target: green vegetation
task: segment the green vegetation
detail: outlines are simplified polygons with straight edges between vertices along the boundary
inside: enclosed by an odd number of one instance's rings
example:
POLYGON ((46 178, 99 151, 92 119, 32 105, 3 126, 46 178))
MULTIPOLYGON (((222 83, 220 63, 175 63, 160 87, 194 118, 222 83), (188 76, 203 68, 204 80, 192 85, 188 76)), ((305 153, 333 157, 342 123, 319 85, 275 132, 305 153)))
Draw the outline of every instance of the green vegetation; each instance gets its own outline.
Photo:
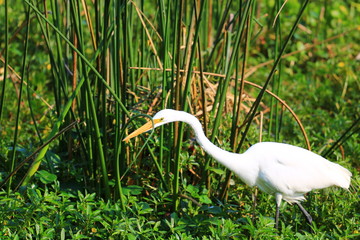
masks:
POLYGON ((181 0, 135 1, 68 1, 0 0, 0 199, 0 239, 285 239, 355 239, 360 237, 359 155, 360 89, 359 73, 360 53, 360 4, 355 1, 231 1, 185 1, 181 0), (315 219, 310 227, 297 208, 286 204, 282 205, 281 228, 274 230, 275 199, 247 186, 205 154, 192 140, 192 133, 186 125, 178 124, 163 127, 150 135, 144 134, 128 143, 122 141, 125 134, 141 125, 145 118, 164 108, 182 109, 196 115, 202 122, 207 136, 219 146, 230 151, 242 152, 257 141, 279 141, 308 148, 349 169, 354 174, 350 192, 334 188, 316 191, 308 195, 305 206, 315 219))

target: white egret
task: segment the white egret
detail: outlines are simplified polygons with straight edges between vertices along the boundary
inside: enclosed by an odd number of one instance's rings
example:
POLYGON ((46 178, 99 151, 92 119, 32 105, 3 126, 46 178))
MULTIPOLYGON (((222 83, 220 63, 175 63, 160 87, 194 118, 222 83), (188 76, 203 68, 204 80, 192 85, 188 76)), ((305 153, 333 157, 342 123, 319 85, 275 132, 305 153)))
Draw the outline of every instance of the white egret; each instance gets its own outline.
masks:
POLYGON ((309 223, 313 221, 310 215, 302 206, 300 202, 305 200, 304 194, 313 190, 336 186, 348 189, 350 184, 352 174, 347 169, 320 156, 308 150, 287 144, 272 142, 262 142, 255 144, 242 154, 229 152, 218 147, 211 142, 204 134, 201 124, 197 118, 186 112, 169 109, 165 109, 158 112, 153 118, 153 122, 150 121, 126 137, 124 142, 140 134, 149 130, 171 122, 179 121, 184 122, 190 125, 194 131, 197 142, 207 153, 220 163, 232 171, 244 182, 250 186, 258 186, 261 191, 275 196, 276 204, 275 227, 278 228, 279 212, 279 208, 282 200, 297 204, 309 223))

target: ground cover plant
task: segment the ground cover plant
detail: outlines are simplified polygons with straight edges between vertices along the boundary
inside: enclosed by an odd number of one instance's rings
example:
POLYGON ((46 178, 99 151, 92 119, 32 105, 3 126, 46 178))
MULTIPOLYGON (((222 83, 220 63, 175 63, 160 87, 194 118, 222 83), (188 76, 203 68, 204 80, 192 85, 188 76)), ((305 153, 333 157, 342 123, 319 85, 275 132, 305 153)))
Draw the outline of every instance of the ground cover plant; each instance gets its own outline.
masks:
POLYGON ((360 237, 359 161, 360 99, 359 65, 360 61, 360 5, 355 1, 185 1, 181 0, 135 1, 33 1, 0 1, 0 239, 336 239, 355 239, 360 237), (196 115, 202 122, 206 135, 217 145, 232 152, 242 152, 254 143, 261 141, 284 142, 307 148, 349 169, 354 174, 349 192, 335 188, 315 191, 307 195, 305 206, 315 219, 310 227, 296 207, 286 204, 281 205, 281 227, 274 230, 274 198, 247 186, 205 154, 194 141, 191 130, 183 124, 174 124, 126 143, 122 141, 126 134, 138 127, 151 115, 163 108, 181 109, 196 115))

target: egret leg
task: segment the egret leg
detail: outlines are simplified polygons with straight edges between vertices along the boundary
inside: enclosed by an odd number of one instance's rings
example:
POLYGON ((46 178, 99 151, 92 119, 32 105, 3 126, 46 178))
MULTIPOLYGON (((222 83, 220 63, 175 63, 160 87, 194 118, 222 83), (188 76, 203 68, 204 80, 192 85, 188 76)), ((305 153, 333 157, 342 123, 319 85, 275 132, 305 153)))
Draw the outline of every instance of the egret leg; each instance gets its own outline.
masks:
POLYGON ((279 216, 280 210, 279 211, 280 206, 279 208, 278 204, 276 204, 276 208, 275 221, 275 228, 278 229, 279 216))
POLYGON ((276 207, 275 222, 275 228, 278 229, 278 225, 280 212, 280 206, 282 199, 282 195, 280 194, 276 194, 275 199, 276 197, 276 207))
POLYGON ((311 224, 312 222, 312 218, 311 216, 302 205, 298 202, 296 202, 297 205, 302 212, 306 218, 308 223, 311 224))
POLYGON ((255 224, 256 218, 256 212, 257 200, 258 190, 256 187, 255 190, 252 195, 253 199, 253 213, 252 220, 255 224))

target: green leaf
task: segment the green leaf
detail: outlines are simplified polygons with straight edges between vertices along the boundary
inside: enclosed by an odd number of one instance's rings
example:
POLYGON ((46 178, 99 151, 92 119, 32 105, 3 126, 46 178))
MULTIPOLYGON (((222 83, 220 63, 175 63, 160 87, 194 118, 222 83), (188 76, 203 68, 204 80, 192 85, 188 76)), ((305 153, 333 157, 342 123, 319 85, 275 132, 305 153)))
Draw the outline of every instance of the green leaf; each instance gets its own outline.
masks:
POLYGON ((212 203, 211 199, 206 195, 200 195, 199 199, 200 201, 200 203, 208 204, 212 203))
POLYGON ((210 167, 208 168, 210 172, 211 171, 217 174, 221 175, 225 174, 225 171, 222 169, 210 167))
POLYGON ((54 182, 57 178, 58 177, 54 174, 47 172, 49 171, 43 170, 39 170, 41 171, 37 171, 36 175, 40 180, 42 183, 47 184, 54 182))
POLYGON ((124 195, 138 195, 142 193, 143 189, 141 186, 133 185, 130 186, 122 187, 122 191, 124 195))

